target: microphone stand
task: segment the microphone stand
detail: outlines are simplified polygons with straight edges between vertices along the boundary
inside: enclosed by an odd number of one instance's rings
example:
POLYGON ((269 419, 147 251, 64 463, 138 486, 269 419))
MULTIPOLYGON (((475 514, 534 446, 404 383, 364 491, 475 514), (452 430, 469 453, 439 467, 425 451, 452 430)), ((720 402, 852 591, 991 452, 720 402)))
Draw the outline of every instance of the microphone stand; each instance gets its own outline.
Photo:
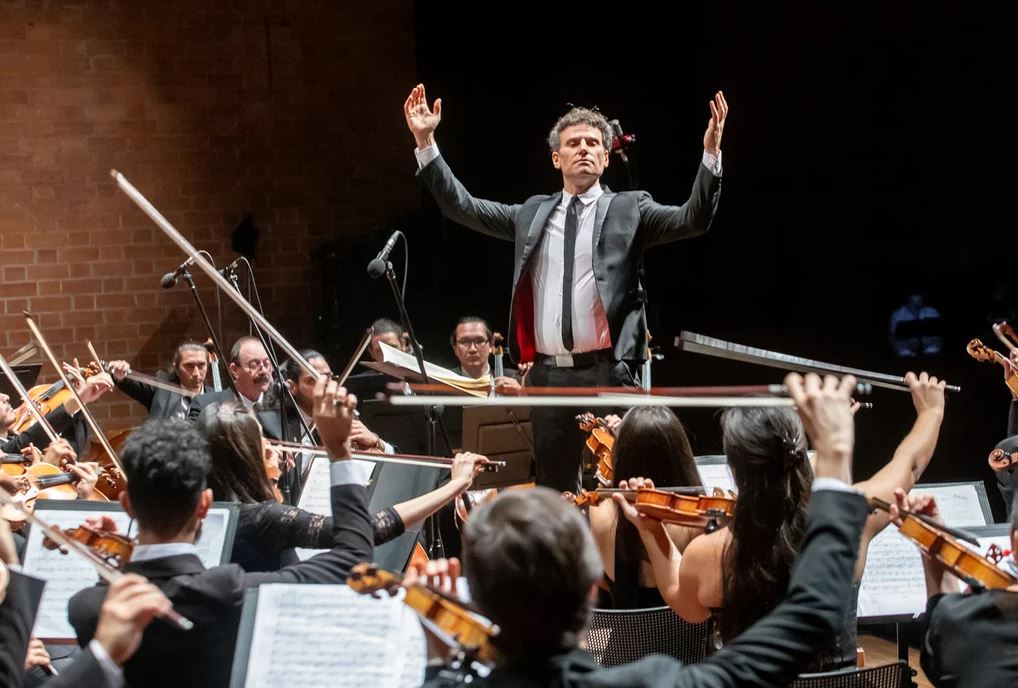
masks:
MULTIPOLYGON (((422 350, 414 332, 402 293, 397 284, 394 270, 391 261, 386 261, 386 276, 397 304, 403 326, 407 332, 420 372, 425 384, 430 384, 430 379, 426 370, 422 350)), ((437 456, 437 437, 440 429, 448 454, 452 453, 451 444, 442 417, 442 407, 438 405, 427 405, 426 410, 427 429, 426 434, 426 455, 437 456)), ((444 545, 437 524, 437 518, 434 514, 428 517, 429 557, 433 559, 444 557, 444 545)))
MULTIPOLYGON (((210 336, 218 352, 222 355, 224 351, 220 339, 217 335, 212 325, 211 321, 198 293, 196 286, 189 271, 185 268, 180 275, 185 279, 187 283, 210 336)), ((239 394, 235 386, 232 376, 227 368, 227 381, 235 396, 239 399, 239 394)))

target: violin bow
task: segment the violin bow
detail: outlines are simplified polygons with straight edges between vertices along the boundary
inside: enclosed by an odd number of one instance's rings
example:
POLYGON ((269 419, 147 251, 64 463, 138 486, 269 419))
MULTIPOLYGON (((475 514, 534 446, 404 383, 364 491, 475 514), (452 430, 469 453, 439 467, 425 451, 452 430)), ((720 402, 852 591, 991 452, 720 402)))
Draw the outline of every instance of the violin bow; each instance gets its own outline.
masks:
POLYGON ((29 412, 35 420, 43 429, 51 442, 58 440, 58 435, 45 417, 40 412, 26 390, 21 381, 15 374, 11 366, 4 357, 0 354, 0 367, 3 371, 14 388, 21 397, 29 412))
MULTIPOLYGON (((145 375, 129 370, 126 377, 169 392, 183 396, 189 396, 190 392, 181 386, 170 383, 151 376, 145 375)), ((86 345, 92 358, 105 372, 109 372, 106 361, 100 358, 91 341, 86 341, 86 345)))
MULTIPOLYGON (((899 513, 904 516, 911 516, 931 527, 977 547, 981 546, 977 537, 963 530, 938 523, 931 518, 925 515, 916 513, 905 509, 899 509, 899 513)), ((869 500, 871 510, 879 509, 885 511, 889 511, 891 504, 881 499, 872 496, 869 500)))
POLYGON ((74 387, 46 341, 34 318, 29 312, 25 311, 24 315, 28 326, 43 352, 59 376, 61 380, 79 405, 79 410, 114 465, 126 481, 126 477, 118 456, 102 430, 74 387))
POLYGON ((368 346, 373 335, 374 331, 372 327, 368 327, 365 332, 357 348, 346 364, 337 378, 338 383, 340 386, 344 385, 352 371, 368 346))

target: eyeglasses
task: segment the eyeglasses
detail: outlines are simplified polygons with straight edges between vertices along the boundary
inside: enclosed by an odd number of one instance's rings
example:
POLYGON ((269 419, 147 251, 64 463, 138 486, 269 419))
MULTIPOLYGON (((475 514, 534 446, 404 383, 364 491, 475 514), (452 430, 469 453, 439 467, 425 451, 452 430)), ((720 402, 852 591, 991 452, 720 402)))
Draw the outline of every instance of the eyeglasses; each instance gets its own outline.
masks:
POLYGON ((490 343, 488 339, 481 337, 477 337, 475 338, 460 338, 455 340, 457 345, 464 348, 469 348, 475 345, 478 349, 489 345, 490 343))
POLYGON ((242 366, 249 371, 253 373, 263 368, 267 369, 271 369, 271 362, 268 358, 259 361, 253 360, 242 366))

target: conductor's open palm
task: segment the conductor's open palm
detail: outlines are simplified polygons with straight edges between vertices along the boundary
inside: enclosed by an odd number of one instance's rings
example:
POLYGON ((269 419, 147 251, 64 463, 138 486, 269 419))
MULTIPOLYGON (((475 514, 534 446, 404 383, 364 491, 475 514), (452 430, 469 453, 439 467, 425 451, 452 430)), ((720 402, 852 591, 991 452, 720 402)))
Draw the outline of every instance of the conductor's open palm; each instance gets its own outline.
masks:
POLYGON ((718 91, 715 95, 714 99, 709 102, 711 116, 707 124, 703 142, 705 151, 716 156, 720 154, 721 142, 728 113, 728 105, 722 91, 718 91))
POLYGON ((419 84, 413 88, 404 104, 404 110, 408 127, 413 134, 419 148, 423 148, 433 143, 432 135, 441 120, 441 98, 435 100, 433 109, 428 105, 424 85, 419 84))

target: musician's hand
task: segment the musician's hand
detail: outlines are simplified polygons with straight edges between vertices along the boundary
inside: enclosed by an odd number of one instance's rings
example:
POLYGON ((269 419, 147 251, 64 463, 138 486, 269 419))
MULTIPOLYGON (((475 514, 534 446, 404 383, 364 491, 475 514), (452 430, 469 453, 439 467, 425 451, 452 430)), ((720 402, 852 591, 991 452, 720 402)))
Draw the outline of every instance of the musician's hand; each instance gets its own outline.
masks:
POLYGON ((934 496, 930 494, 906 494, 903 489, 897 488, 894 492, 895 502, 891 504, 888 511, 891 522, 900 527, 901 523, 901 510, 906 510, 915 514, 925 515, 938 524, 945 525, 944 521, 934 496))
POLYGON ((913 401, 917 414, 925 412, 933 412, 942 415, 944 411, 946 382, 933 376, 929 376, 926 372, 921 372, 918 377, 913 372, 908 372, 904 379, 911 392, 913 401))
POLYGON ((531 371, 534 365, 533 361, 521 363, 517 366, 517 375, 521 384, 525 386, 526 384, 526 378, 531 371))
POLYGON ((855 377, 850 375, 843 377, 840 382, 834 376, 826 376, 822 381, 818 375, 811 373, 804 378, 794 372, 785 377, 785 383, 801 417, 806 431, 816 451, 815 473, 819 477, 834 477, 847 483, 851 483, 851 464, 854 445, 854 421, 851 410, 851 396, 857 385, 855 377))
POLYGON ((118 526, 115 520, 110 515, 102 515, 85 518, 85 525, 95 530, 102 530, 114 534, 118 533, 118 526))
POLYGON ((67 440, 62 438, 58 438, 47 447, 42 459, 44 462, 61 468, 68 463, 72 463, 76 461, 77 456, 73 448, 67 440))
POLYGON ((347 393, 345 388, 339 386, 336 380, 323 376, 317 380, 313 396, 313 415, 316 427, 329 454, 330 460, 335 461, 350 459, 350 436, 357 400, 355 395, 347 393))
POLYGON ((34 465, 44 460, 44 455, 42 451, 37 448, 34 444, 31 443, 20 451, 21 455, 29 459, 31 464, 34 465))
POLYGON ((451 467, 451 473, 450 482, 458 485, 460 494, 470 489, 476 476, 483 470, 482 462, 486 460, 484 456, 470 452, 462 452, 456 454, 455 458, 451 467))
POLYGON ((458 597, 458 583, 461 572, 461 564, 457 558, 445 558, 411 564, 403 580, 404 586, 409 587, 414 584, 421 584, 451 597, 458 597))
POLYGON ((363 450, 374 450, 381 451, 382 447, 380 437, 365 426, 363 422, 355 418, 352 423, 350 438, 351 443, 356 447, 363 450))
POLYGON ((610 414, 604 417, 605 424, 614 436, 617 432, 617 431, 622 422, 622 418, 615 414, 610 414))
POLYGON ((107 367, 108 371, 117 382, 124 380, 131 371, 131 365, 126 361, 118 360, 108 362, 107 367))
POLYGON ((495 379, 495 389, 498 394, 505 396, 520 396, 522 389, 521 383, 514 378, 506 376, 500 376, 495 379))
POLYGON ((112 378, 109 373, 103 372, 88 378, 82 388, 77 390, 79 395, 86 404, 92 403, 97 400, 106 393, 113 390, 115 386, 112 378))
POLYGON ((51 658, 47 651, 44 643, 33 635, 30 639, 27 654, 24 665, 24 670, 29 672, 34 666, 47 667, 51 666, 51 658))
POLYGON ((75 488, 79 500, 86 500, 92 496, 99 476, 99 467, 97 463, 93 462, 72 463, 69 467, 69 471, 79 478, 75 488))
MULTIPOLYGON (((612 497, 618 509, 622 512, 623 516, 639 530, 647 532, 652 532, 662 528, 662 522, 644 515, 637 511, 634 505, 629 502, 624 494, 614 493, 612 497)), ((641 488, 654 488, 653 480, 640 477, 635 477, 628 480, 623 480, 618 483, 618 489, 635 491, 641 488)))
POLYGON ((851 403, 850 410, 851 414, 853 418, 862 407, 862 404, 854 399, 850 399, 850 405, 851 403))
POLYGON ((435 144, 433 133, 441 121, 442 103, 440 97, 434 101, 434 111, 428 106, 424 84, 418 84, 411 91, 404 105, 404 112, 407 124, 415 139, 418 148, 422 149, 435 144))
POLYGON ((135 574, 126 574, 111 584, 101 608, 97 627, 94 635, 116 664, 122 664, 132 656, 140 644, 143 632, 154 616, 167 612, 172 608, 170 601, 161 591, 142 577, 135 574))
POLYGON ((18 481, 14 478, 3 473, 0 473, 0 487, 7 493, 13 495, 19 493, 19 488, 18 481))
POLYGON ((703 141, 705 151, 710 154, 716 156, 720 155, 720 150, 723 131, 728 112, 728 106, 722 91, 718 91, 715 95, 714 99, 709 102, 711 116, 708 122, 703 141))

